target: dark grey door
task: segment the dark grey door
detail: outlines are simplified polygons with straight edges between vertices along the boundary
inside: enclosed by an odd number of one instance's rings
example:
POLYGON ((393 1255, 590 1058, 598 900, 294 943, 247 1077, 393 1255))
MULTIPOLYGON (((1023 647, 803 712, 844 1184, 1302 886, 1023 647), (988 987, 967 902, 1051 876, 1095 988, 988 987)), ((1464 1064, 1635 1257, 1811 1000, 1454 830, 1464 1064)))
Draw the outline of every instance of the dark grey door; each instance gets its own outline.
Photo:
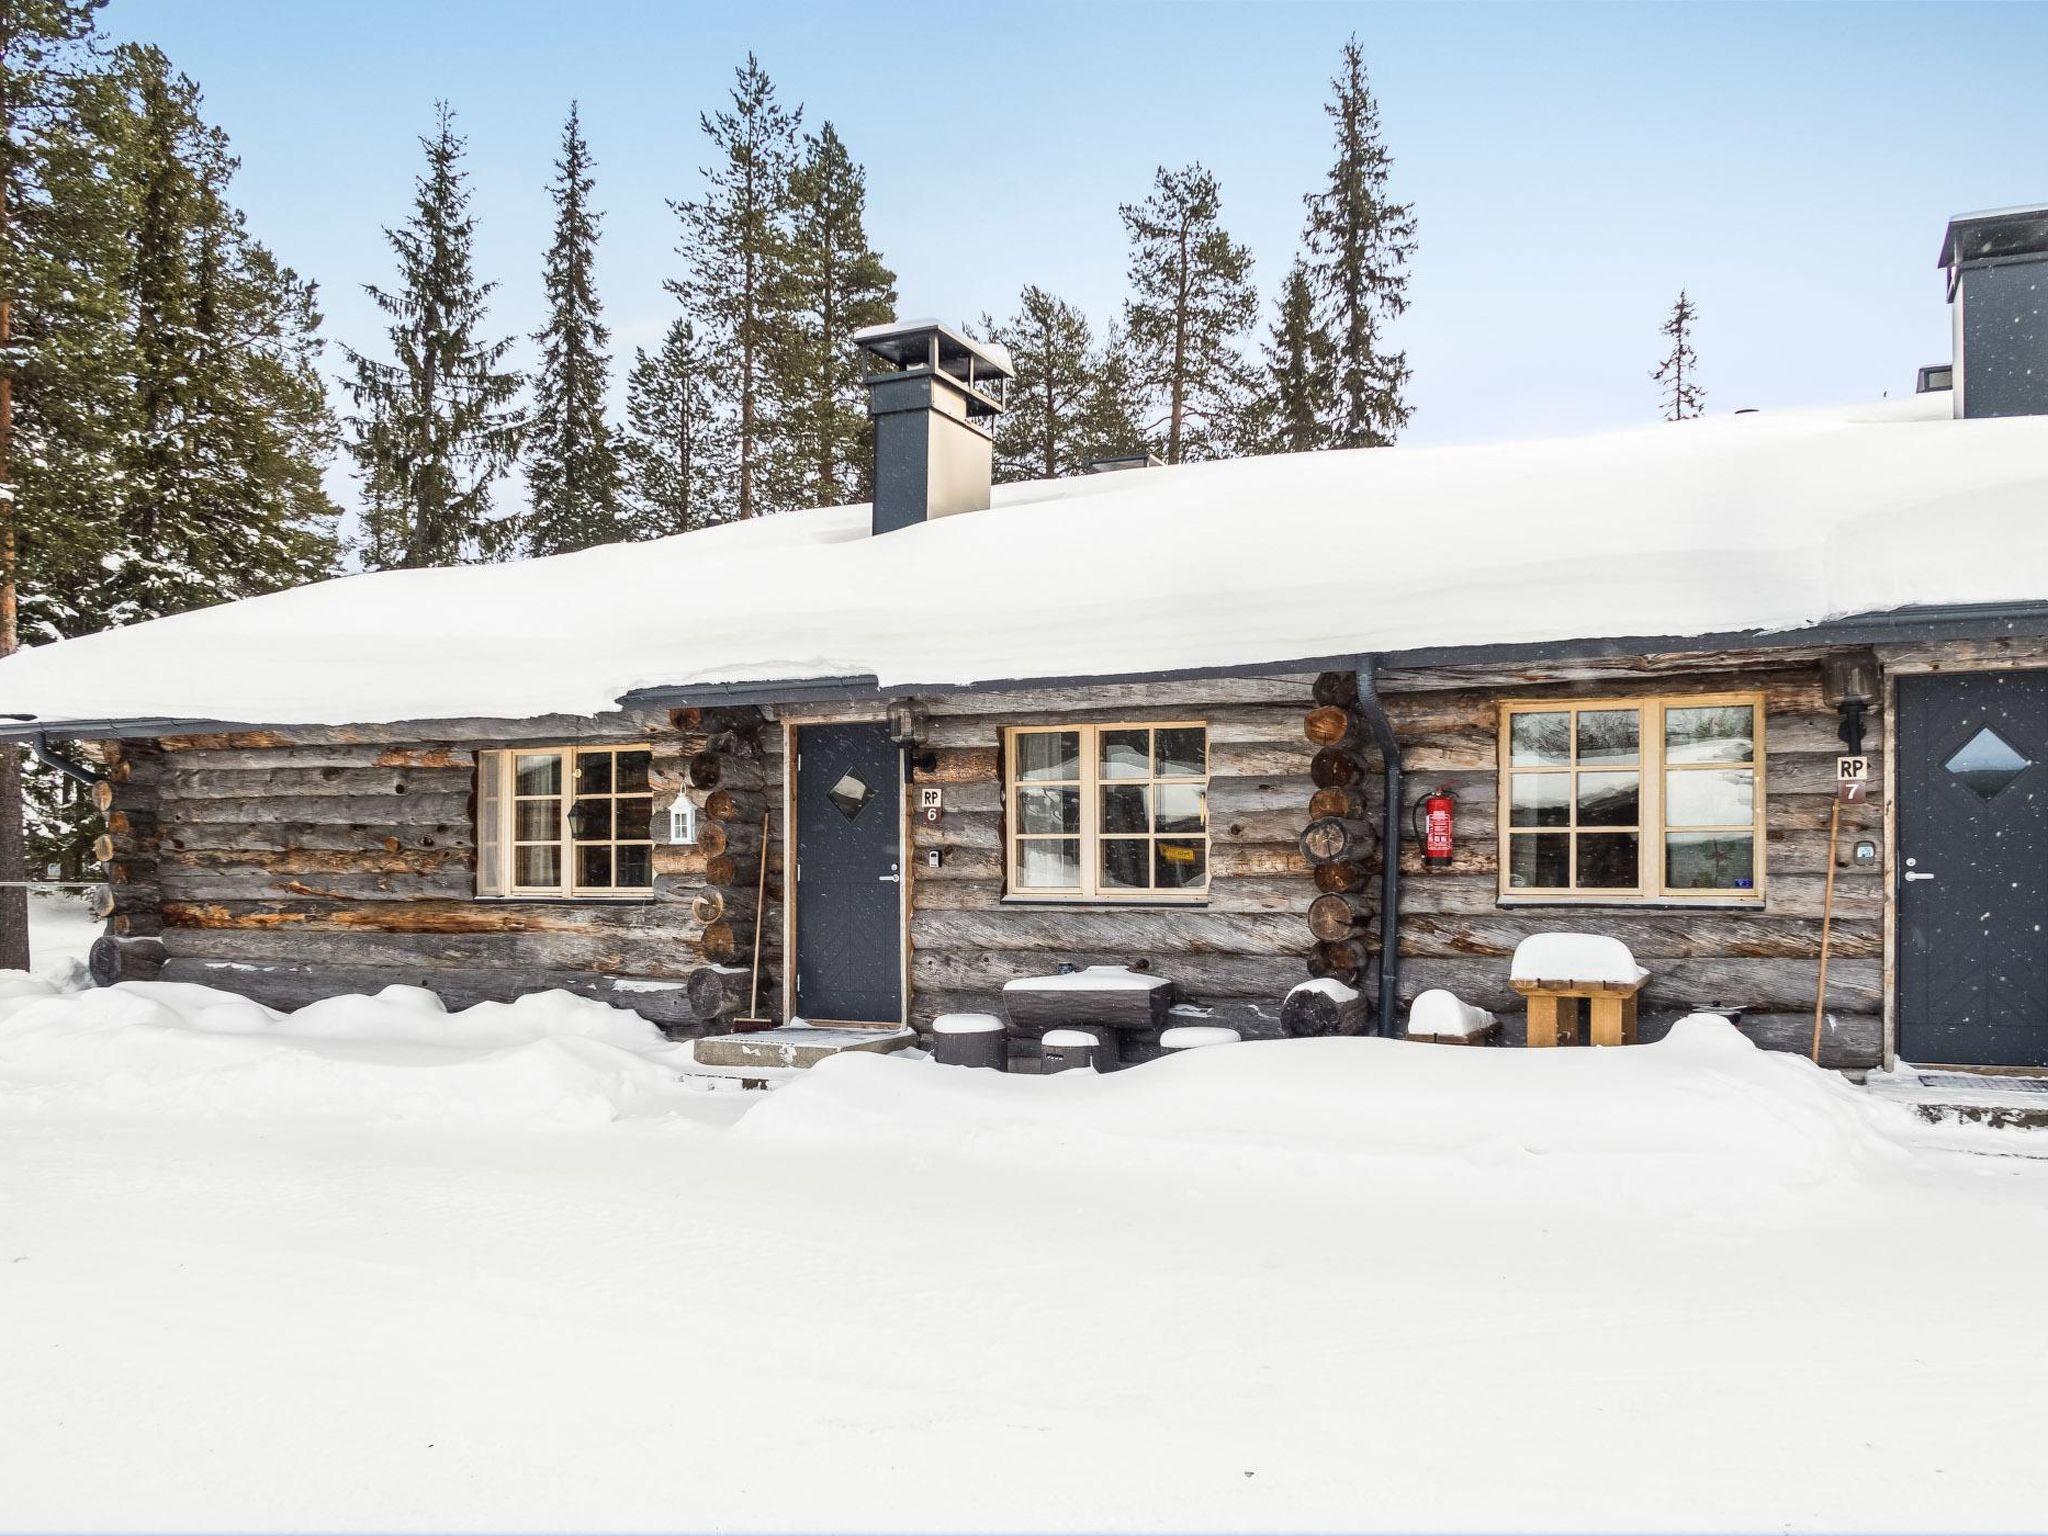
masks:
POLYGON ((796 1012, 807 1019, 873 1023, 901 1021, 902 761, 883 724, 801 726, 796 733, 796 1012))
POLYGON ((2048 766, 2048 672, 1994 672, 1899 678, 1897 697, 1898 1051, 1907 1060, 1925 1063, 2014 1066, 2048 1065, 2048 766))

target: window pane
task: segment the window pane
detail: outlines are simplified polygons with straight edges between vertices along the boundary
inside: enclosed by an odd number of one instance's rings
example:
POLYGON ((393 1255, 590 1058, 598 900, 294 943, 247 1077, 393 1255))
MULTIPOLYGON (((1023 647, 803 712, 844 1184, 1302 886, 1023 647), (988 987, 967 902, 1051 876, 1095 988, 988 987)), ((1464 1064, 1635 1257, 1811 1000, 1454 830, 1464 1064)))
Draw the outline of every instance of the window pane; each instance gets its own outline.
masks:
POLYGON ((1578 840, 1578 886, 1583 889, 1635 889, 1639 884, 1639 841, 1636 832, 1582 835, 1578 840))
POLYGON ((518 800, 515 804, 515 838, 520 841, 537 841, 557 839, 560 835, 561 802, 557 799, 518 800))
POLYGON ((561 788, 561 759, 559 754, 520 754, 516 761, 516 793, 520 795, 559 795, 561 788))
POLYGON ((1159 777, 1202 777, 1206 775, 1206 728, 1193 727, 1155 730, 1155 771, 1159 777))
POLYGON ((1517 713, 1511 717, 1510 732, 1511 760, 1514 766, 1564 765, 1569 762, 1571 717, 1568 712, 1517 713))
POLYGON ((1101 824, 1099 830, 1105 833, 1143 833, 1150 830, 1148 787, 1141 785, 1104 786, 1101 792, 1101 824))
POLYGON ((577 886, 582 887, 610 888, 612 881, 612 849, 607 845, 578 847, 577 852, 577 886))
POLYGON ((1026 834, 1078 833, 1080 829, 1080 791, 1073 788, 1028 788, 1019 791, 1019 831, 1026 834))
POLYGON ((576 763, 576 781, 578 794, 608 794, 613 788, 613 756, 608 751, 578 752, 576 763))
POLYGON ((1578 824, 1582 826, 1635 826, 1639 817, 1639 781, 1636 772, 1582 772, 1578 777, 1578 824))
POLYGON ((1072 890, 1080 885, 1080 842, 1076 839, 1020 841, 1018 855, 1020 888, 1028 890, 1072 890))
POLYGON ((1578 716, 1577 739, 1578 760, 1581 766, 1635 763, 1639 753, 1639 712, 1635 709, 1582 711, 1578 716))
POLYGON ((1196 785, 1163 784, 1153 790, 1156 806, 1156 830, 1163 832, 1200 832, 1206 827, 1206 788, 1196 785))
POLYGON ((577 840, 611 839, 612 835, 612 801, 604 798, 578 799, 573 804, 571 814, 571 832, 577 840))
POLYGON ((1206 845, 1198 840, 1160 839, 1155 846, 1155 885, 1161 889, 1195 888, 1204 884, 1206 873, 1206 845))
POLYGON ((1752 760, 1754 749, 1753 706, 1670 707, 1665 713, 1666 757, 1672 763, 1707 762, 1746 762, 1752 760))
POLYGON ((1141 779, 1151 776, 1151 731, 1147 729, 1104 731, 1100 736, 1099 755, 1099 771, 1102 778, 1141 779))
POLYGON ((477 843, 478 851, 478 890, 485 893, 501 890, 507 880, 502 836, 501 753, 483 752, 478 755, 477 843))
POLYGON ((622 798, 616 804, 616 837, 623 839, 645 839, 651 837, 651 799, 644 798, 622 798))
POLYGON ((1569 824, 1570 775, 1561 773, 1513 774, 1512 783, 1511 826, 1563 826, 1569 824))
POLYGON ((1016 738, 1018 762, 1017 775, 1020 779, 1043 780, 1079 780, 1079 735, 1074 732, 1033 732, 1019 734, 1016 738))
POLYGON ((1101 885, 1105 888, 1149 888, 1148 857, 1151 845, 1147 838, 1104 840, 1100 845, 1101 885))
POLYGON ((1667 884, 1671 889, 1701 889, 1749 892, 1755 890, 1753 841, 1750 836, 1703 833, 1677 833, 1666 838, 1667 884))
POLYGON ((1675 827, 1738 824, 1752 821, 1754 769, 1674 771, 1667 773, 1665 824, 1675 827))
POLYGON ((557 844, 518 846, 515 855, 515 883, 522 887, 555 887, 560 885, 560 850, 557 844))
POLYGON ((620 752, 616 757, 617 773, 615 789, 620 792, 645 791, 648 787, 651 754, 646 750, 620 752))
POLYGON ((1542 833, 1510 836, 1509 884, 1513 889, 1563 889, 1569 884, 1570 833, 1542 833))
POLYGON ((651 847, 647 845, 623 845, 616 850, 615 885, 620 888, 648 888, 652 885, 651 847))

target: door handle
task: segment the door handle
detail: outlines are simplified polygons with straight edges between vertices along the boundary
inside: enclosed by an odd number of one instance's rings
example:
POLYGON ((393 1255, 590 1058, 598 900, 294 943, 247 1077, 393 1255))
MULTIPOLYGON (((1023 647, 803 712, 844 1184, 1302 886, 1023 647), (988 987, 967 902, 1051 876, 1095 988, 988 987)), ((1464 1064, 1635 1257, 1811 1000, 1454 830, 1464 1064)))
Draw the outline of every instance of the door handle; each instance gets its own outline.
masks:
POLYGON ((893 873, 877 877, 879 882, 900 883, 901 877, 900 873, 893 873))
POLYGON ((1925 872, 1908 870, 1904 872, 1902 878, 1906 881, 1913 881, 1930 880, 1937 877, 1931 872, 1925 872))

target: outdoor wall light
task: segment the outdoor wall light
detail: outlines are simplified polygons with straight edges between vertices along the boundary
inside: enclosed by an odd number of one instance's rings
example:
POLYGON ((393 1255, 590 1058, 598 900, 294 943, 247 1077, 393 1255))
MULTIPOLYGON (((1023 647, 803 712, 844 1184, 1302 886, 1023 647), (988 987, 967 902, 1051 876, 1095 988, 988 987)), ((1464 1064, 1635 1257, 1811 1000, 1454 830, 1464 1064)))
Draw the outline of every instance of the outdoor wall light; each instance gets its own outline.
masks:
POLYGON ((928 710, 915 699, 900 699, 891 702, 887 709, 886 720, 891 741, 900 747, 910 749, 920 746, 928 739, 930 723, 928 710))
POLYGON ((1865 711, 1879 697, 1880 671, 1875 655, 1867 651, 1830 653, 1822 662, 1822 682, 1824 701, 1837 709, 1841 717, 1839 735, 1851 755, 1860 755, 1863 750, 1863 718, 1865 711))

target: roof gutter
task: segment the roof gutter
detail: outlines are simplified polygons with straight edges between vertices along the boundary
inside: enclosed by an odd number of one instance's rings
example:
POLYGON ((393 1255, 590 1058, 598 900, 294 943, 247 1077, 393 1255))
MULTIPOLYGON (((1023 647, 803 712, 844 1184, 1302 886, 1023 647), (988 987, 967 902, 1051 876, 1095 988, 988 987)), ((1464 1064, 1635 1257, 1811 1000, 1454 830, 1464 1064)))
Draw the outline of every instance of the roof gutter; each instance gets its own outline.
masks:
POLYGON ((89 790, 103 781, 104 776, 52 749, 45 732, 39 732, 26 738, 25 744, 33 757, 44 766, 85 787, 89 790))
POLYGON ((1377 656, 1365 655, 1355 659, 1359 707, 1382 753, 1385 774, 1382 837, 1382 882, 1379 957, 1379 997, 1375 1027, 1380 1036, 1395 1036, 1399 973, 1399 937, 1400 863, 1404 777, 1401 748, 1377 689, 1377 656))

